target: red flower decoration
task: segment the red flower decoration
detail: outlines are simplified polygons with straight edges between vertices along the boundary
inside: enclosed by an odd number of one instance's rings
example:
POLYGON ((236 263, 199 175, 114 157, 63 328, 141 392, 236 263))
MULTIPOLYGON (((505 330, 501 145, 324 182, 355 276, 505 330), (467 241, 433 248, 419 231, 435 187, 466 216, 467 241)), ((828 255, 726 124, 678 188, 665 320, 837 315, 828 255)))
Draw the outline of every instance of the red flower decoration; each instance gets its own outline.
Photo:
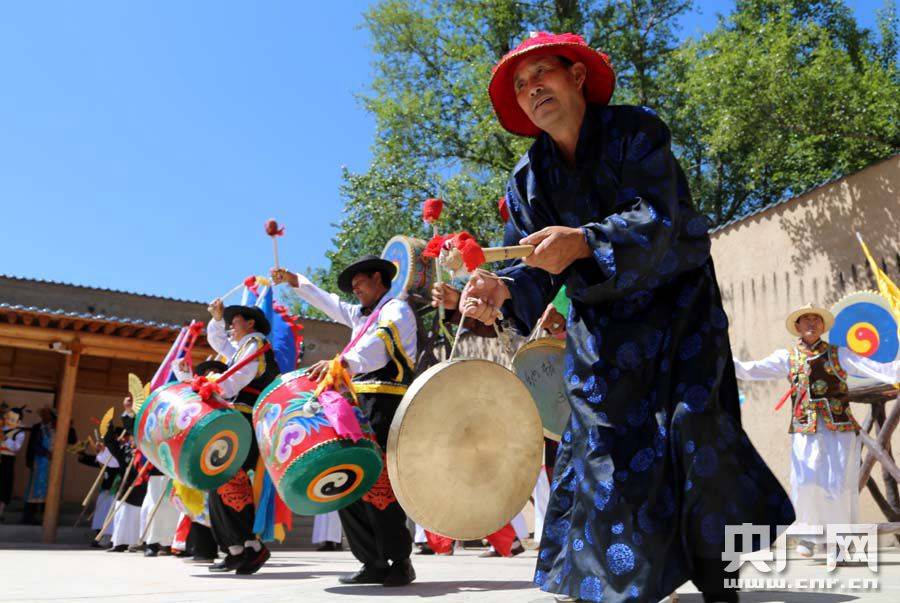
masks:
POLYGON ((486 258, 482 249, 475 238, 467 232, 463 231, 453 237, 452 244, 461 254, 465 265, 468 271, 473 271, 486 262, 486 258))
POLYGON ((439 257, 441 250, 445 243, 453 238, 454 234, 450 234, 446 235, 436 235, 427 243, 425 248, 422 253, 423 257, 435 258, 439 257))
POLYGON ((500 215, 504 223, 509 220, 509 213, 507 205, 507 201, 505 195, 499 199, 498 203, 498 207, 500 215))
POLYGON ((221 394, 221 388, 219 384, 213 381, 209 381, 206 376, 196 376, 191 382, 191 387, 193 391, 197 393, 203 401, 208 401, 214 395, 221 394))
POLYGON ((426 199, 423 208, 423 219, 425 222, 430 224, 436 222, 440 217, 443 207, 443 200, 436 198, 426 199))

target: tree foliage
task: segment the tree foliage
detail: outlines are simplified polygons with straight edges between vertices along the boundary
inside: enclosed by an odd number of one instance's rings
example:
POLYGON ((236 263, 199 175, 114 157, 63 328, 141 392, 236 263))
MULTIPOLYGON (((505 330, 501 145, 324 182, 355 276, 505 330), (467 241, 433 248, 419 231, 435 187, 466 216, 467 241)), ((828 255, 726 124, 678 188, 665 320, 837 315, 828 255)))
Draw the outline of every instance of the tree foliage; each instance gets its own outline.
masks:
POLYGON ((346 205, 328 258, 332 265, 316 275, 323 284, 333 288, 338 271, 358 255, 377 252, 395 234, 429 237, 420 219, 421 202, 438 195, 447 201, 440 227, 445 231, 467 229, 483 242, 499 241, 501 226, 496 204, 509 173, 531 141, 505 133, 494 117, 486 90, 493 64, 532 30, 575 31, 611 56, 618 78, 613 103, 649 105, 671 125, 675 150, 688 175, 695 201, 718 224, 838 173, 854 170, 900 149, 900 124, 897 67, 897 17, 891 0, 879 14, 879 35, 860 28, 842 1, 738 0, 734 11, 701 39, 679 42, 679 20, 694 7, 689 0, 382 0, 364 13, 364 26, 372 36, 373 81, 359 99, 376 120, 372 165, 363 173, 345 172, 341 192, 346 205))

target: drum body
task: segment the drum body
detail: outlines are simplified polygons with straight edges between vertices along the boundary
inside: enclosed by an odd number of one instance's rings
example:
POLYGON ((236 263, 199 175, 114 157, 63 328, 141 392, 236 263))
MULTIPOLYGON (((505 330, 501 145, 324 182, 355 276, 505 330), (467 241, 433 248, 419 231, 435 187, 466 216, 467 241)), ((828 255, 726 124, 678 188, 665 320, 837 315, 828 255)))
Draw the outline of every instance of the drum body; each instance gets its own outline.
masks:
POLYGON ((521 347, 514 357, 512 363, 514 372, 528 388, 535 402, 542 424, 545 436, 556 441, 560 440, 568 422, 571 411, 571 407, 567 396, 564 376, 565 364, 565 341, 552 338, 542 338, 528 343, 521 347))
POLYGON ((308 515, 322 514, 348 506, 363 496, 377 480, 383 467, 381 450, 367 421, 359 409, 355 409, 364 437, 356 442, 342 437, 335 432, 314 394, 316 384, 305 377, 306 368, 278 376, 262 393, 254 409, 253 422, 261 456, 277 490, 289 508, 297 514, 308 515))
POLYGON ((212 490, 223 484, 236 474, 249 453, 252 440, 252 431, 249 423, 240 412, 229 407, 220 399, 215 397, 206 403, 191 388, 190 383, 171 383, 156 389, 140 408, 135 420, 138 448, 161 472, 175 480, 200 490, 212 490))
POLYGON ((389 434, 387 456, 388 472, 395 495, 406 513, 427 530, 456 539, 466 540, 483 537, 501 528, 523 509, 533 489, 541 467, 543 442, 540 418, 527 388, 512 372, 492 361, 464 359, 441 362, 421 374, 409 388, 394 417, 389 434))
POLYGON ((435 281, 435 270, 433 260, 422 255, 426 245, 424 240, 400 235, 390 239, 382 252, 382 258, 392 262, 397 266, 397 274, 393 280, 387 296, 402 299, 408 299, 412 303, 429 303, 431 298, 431 289, 435 281))

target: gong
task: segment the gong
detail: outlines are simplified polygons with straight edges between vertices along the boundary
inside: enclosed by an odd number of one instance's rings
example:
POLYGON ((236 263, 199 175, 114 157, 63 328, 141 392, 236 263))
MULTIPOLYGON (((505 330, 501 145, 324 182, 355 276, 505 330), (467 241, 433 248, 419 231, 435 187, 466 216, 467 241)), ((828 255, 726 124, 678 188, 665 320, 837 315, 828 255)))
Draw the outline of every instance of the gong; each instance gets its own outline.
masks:
POLYGON ((543 435, 541 420, 529 390, 515 374, 496 363, 478 359, 459 359, 442 362, 428 369, 414 381, 404 396, 392 422, 387 445, 388 472, 395 495, 406 513, 429 531, 459 540, 480 538, 497 531, 523 509, 534 487, 542 463, 543 435))
POLYGON ((540 338, 525 344, 517 352, 512 361, 513 370, 531 392, 541 418, 545 436, 559 442, 565 430, 571 411, 564 378, 566 341, 553 338, 540 338))

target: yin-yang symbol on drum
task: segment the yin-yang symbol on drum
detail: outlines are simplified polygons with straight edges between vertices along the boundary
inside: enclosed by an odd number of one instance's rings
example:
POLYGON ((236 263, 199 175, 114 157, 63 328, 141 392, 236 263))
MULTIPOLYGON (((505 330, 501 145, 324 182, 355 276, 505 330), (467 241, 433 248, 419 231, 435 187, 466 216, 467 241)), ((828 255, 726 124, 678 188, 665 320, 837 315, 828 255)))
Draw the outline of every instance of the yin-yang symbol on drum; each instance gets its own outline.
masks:
POLYGON ((359 465, 351 464, 341 464, 327 469, 319 474, 310 481, 307 490, 308 498, 316 502, 323 503, 334 501, 349 495, 357 489, 362 481, 364 471, 359 465))
POLYGON ((225 430, 215 435, 204 447, 201 458, 201 469, 207 475, 216 475, 226 470, 232 463, 238 450, 238 437, 236 433, 229 430, 225 430))
MULTIPOLYGON (((831 344, 844 347, 866 358, 879 362, 890 362, 900 358, 900 339, 898 339, 898 325, 885 298, 874 292, 868 291, 861 291, 848 294, 830 309, 835 319, 827 338, 831 344)), ((849 387, 864 387, 878 383, 866 375, 849 370, 847 382, 849 387)))

